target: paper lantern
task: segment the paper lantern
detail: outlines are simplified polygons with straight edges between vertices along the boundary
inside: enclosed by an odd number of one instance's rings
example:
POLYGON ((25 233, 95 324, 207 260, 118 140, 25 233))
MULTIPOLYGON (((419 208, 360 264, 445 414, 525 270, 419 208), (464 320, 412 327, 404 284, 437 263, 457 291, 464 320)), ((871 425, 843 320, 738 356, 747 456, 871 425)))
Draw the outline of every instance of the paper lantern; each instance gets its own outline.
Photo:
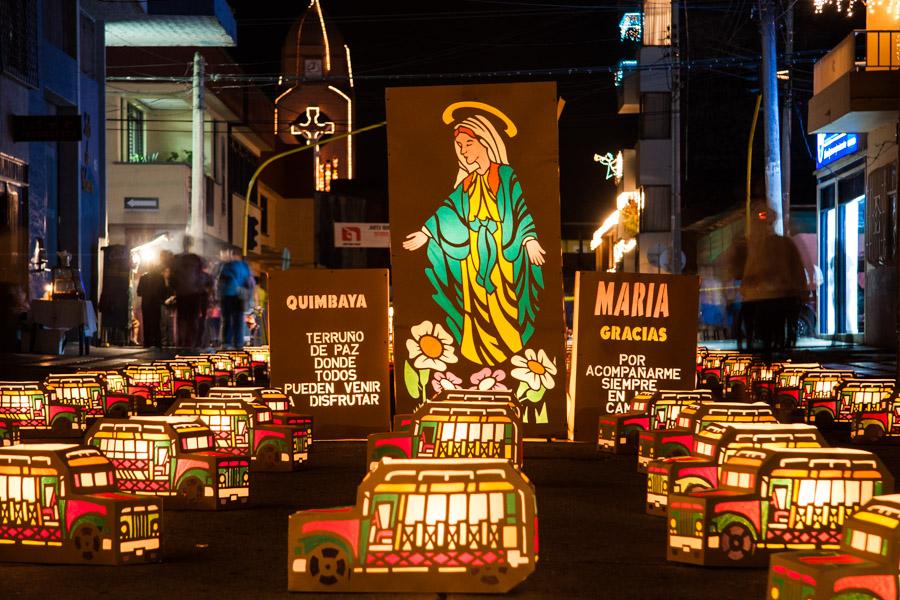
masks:
POLYGON ((195 386, 198 396, 205 396, 211 387, 217 385, 228 385, 230 382, 230 373, 226 376, 217 377, 215 371, 213 363, 208 356, 184 356, 178 355, 175 360, 188 362, 192 365, 194 372, 195 386))
POLYGON ((313 416, 302 414, 294 409, 291 398, 279 389, 275 388, 247 387, 212 387, 209 392, 209 398, 230 398, 246 400, 267 407, 272 413, 271 424, 289 427, 292 432, 292 459, 297 466, 308 459, 309 450, 313 442, 313 416))
POLYGON ((474 401, 462 402, 445 401, 424 403, 408 421, 401 417, 401 430, 369 435, 367 447, 369 468, 374 468, 379 460, 387 456, 398 458, 432 458, 445 459, 468 458, 501 458, 521 466, 523 456, 522 423, 515 403, 484 402, 474 401))
POLYGON ((101 419, 94 423, 85 436, 86 443, 99 449, 115 467, 119 491, 165 498, 166 508, 187 509, 210 509, 234 507, 246 504, 249 498, 249 457, 233 455, 217 451, 214 432, 202 421, 195 416, 148 416, 125 419, 101 419))
POLYGON ((263 346, 245 346, 243 349, 250 357, 252 373, 256 381, 268 380, 270 364, 270 352, 268 344, 263 346))
POLYGON ((730 397, 742 398, 749 391, 749 368, 754 359, 752 355, 744 354, 727 355, 722 366, 722 378, 723 392, 730 397))
POLYGON ((163 365, 169 368, 172 373, 173 389, 173 395, 176 397, 189 397, 200 394, 198 393, 195 369, 193 363, 183 360, 176 359, 172 360, 161 360, 152 362, 155 365, 163 365))
POLYGON ((873 443, 883 440, 889 440, 893 441, 900 437, 900 399, 897 395, 893 394, 883 398, 875 405, 867 409, 854 413, 851 428, 851 439, 856 443, 873 443))
POLYGON ((154 413, 165 410, 175 398, 174 384, 172 372, 166 365, 131 365, 122 370, 126 379, 128 392, 135 397, 135 407, 138 413, 154 413))
POLYGON ((668 495, 668 522, 667 559, 674 561, 713 566, 760 566, 766 563, 771 552, 794 549, 833 549, 838 547, 844 520, 874 496, 893 492, 893 477, 877 456, 862 450, 842 448, 745 449, 738 451, 725 462, 720 472, 718 488, 693 493, 668 495))
POLYGON ((800 402, 797 407, 804 412, 804 418, 809 418, 811 405, 822 404, 833 404, 839 388, 845 381, 855 378, 854 372, 849 370, 820 369, 805 372, 801 380, 800 402))
POLYGON ((80 435, 79 425, 81 418, 77 407, 61 403, 38 382, 0 382, 0 418, 8 420, 18 429, 31 431, 50 430, 56 435, 80 435))
POLYGON ((288 531, 288 587, 290 591, 475 593, 508 591, 533 573, 538 557, 537 509, 534 488, 524 474, 506 460, 472 459, 384 459, 367 475, 359 487, 355 506, 322 511, 318 510, 300 511, 290 516, 288 531))
MULTIPOLYGON (((818 427, 826 429, 837 423, 851 423, 855 416, 868 411, 877 410, 884 400, 890 399, 894 392, 894 379, 856 379, 848 378, 840 381, 829 393, 811 397, 807 402, 807 422, 815 423, 818 427)), ((816 383, 821 386, 821 381, 816 383)))
POLYGON ((705 358, 709 352, 708 348, 702 346, 698 346, 696 353, 696 383, 695 385, 699 387, 701 383, 701 374, 703 370, 704 366, 705 358))
POLYGON ((72 444, 23 444, 0 448, 0 561, 13 562, 68 563, 110 565, 154 562, 160 559, 161 507, 158 499, 118 493, 113 465, 95 448, 72 444))
POLYGON ((897 544, 900 540, 900 495, 876 496, 844 523, 840 548, 832 550, 783 552, 772 555, 769 571, 767 597, 775 600, 797 598, 812 600, 841 599, 853 600, 880 599, 884 600, 900 598, 897 544))
POLYGON ((82 428, 97 419, 106 416, 125 417, 134 411, 133 401, 131 395, 120 393, 108 392, 105 381, 99 374, 77 374, 49 375, 45 381, 45 386, 49 393, 55 394, 56 401, 76 407, 82 418, 82 428))
MULTIPOLYGON (((215 365, 217 361, 227 358, 231 360, 231 384, 239 386, 246 386, 252 384, 252 377, 250 365, 250 355, 242 351, 224 351, 213 354, 212 359, 215 365)), ((223 370, 227 369, 223 363, 223 370)))
POLYGON ((680 494, 718 487, 720 469, 726 460, 741 448, 799 448, 824 447, 828 445, 816 427, 805 424, 756 423, 732 423, 712 423, 694 436, 694 445, 689 456, 674 457, 651 461, 647 469, 647 514, 665 516, 669 494, 680 494))
POLYGON ((645 472, 650 461, 662 458, 689 455, 694 447, 694 436, 713 423, 743 422, 756 423, 777 423, 770 406, 764 403, 723 402, 704 401, 686 407, 682 410, 673 426, 667 421, 664 428, 639 432, 638 471, 645 472))
POLYGON ((748 373, 750 397, 753 401, 760 401, 770 403, 774 396, 777 378, 785 363, 778 362, 767 364, 761 361, 755 361, 750 365, 748 373))
POLYGON ((786 363, 777 375, 772 403, 779 415, 787 419, 800 404, 801 398, 802 379, 807 372, 822 369, 818 363, 786 363))
POLYGON ((708 351, 703 358, 703 362, 699 376, 699 385, 702 387, 710 387, 720 385, 723 378, 722 368, 726 358, 738 354, 734 351, 708 351))
POLYGON ((295 459, 293 435, 293 428, 272 423, 272 411, 262 405, 252 401, 238 399, 193 398, 189 399, 178 399, 166 414, 177 416, 197 416, 213 430, 218 450, 234 456, 250 456, 252 469, 262 471, 289 471, 299 466, 299 461, 295 459))
POLYGON ((622 454, 636 454, 638 447, 638 437, 640 432, 652 429, 665 428, 668 424, 674 425, 682 408, 696 402, 712 401, 711 391, 704 389, 685 391, 672 391, 640 392, 632 399, 629 412, 599 416, 598 447, 601 451, 622 454))

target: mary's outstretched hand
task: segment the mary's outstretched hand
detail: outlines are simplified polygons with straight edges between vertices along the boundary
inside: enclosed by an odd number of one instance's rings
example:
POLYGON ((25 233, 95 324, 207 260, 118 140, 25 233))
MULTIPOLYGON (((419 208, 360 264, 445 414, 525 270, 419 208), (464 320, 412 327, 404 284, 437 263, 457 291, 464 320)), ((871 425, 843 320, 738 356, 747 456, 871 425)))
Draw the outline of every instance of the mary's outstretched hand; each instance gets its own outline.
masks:
POLYGON ((428 236, 422 231, 418 231, 408 235, 403 243, 403 248, 409 251, 414 251, 425 245, 428 240, 428 236))
POLYGON ((546 253, 537 240, 532 238, 525 242, 525 249, 532 264, 539 266, 543 265, 545 261, 545 255, 546 253))

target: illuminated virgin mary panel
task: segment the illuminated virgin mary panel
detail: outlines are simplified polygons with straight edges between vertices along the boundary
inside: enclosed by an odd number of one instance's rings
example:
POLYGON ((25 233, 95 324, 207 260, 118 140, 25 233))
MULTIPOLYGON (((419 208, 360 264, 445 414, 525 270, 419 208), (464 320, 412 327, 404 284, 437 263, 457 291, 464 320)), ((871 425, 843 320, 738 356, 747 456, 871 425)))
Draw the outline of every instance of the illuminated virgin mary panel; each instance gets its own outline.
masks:
POLYGON ((520 405, 526 434, 561 435, 566 431, 564 326, 562 299, 556 111, 557 101, 555 83, 400 88, 387 90, 387 102, 397 411, 412 411, 432 394, 445 389, 513 390, 520 405))

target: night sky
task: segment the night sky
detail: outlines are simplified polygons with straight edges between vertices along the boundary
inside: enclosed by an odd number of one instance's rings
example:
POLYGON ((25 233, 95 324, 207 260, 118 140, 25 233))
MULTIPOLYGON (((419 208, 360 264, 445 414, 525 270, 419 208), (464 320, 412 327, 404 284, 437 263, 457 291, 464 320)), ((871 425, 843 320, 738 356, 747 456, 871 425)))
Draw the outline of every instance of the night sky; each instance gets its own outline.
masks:
MULTIPOLYGON (((384 87, 392 86, 555 79, 567 104, 559 125, 562 221, 597 223, 614 205, 614 186, 605 180, 605 168, 593 162, 593 154, 634 146, 637 130, 636 117, 616 115, 616 98, 612 75, 603 71, 635 50, 619 41, 618 18, 632 3, 613 0, 578 1, 472 0, 379 3, 341 0, 321 0, 326 20, 341 31, 352 52, 357 94, 357 124, 362 125, 384 120, 384 87), (499 76, 490 72, 555 68, 554 76, 499 76), (569 74, 565 69, 599 67, 594 74, 569 74), (468 77, 441 77, 453 73, 470 73, 468 77)), ((712 67, 692 68, 688 75, 688 183, 685 190, 685 213, 690 219, 723 210, 742 201, 746 138, 759 82, 755 68, 712 67)), ((688 60, 759 56, 758 25, 752 10, 756 0, 689 0, 686 46, 688 60)), ((287 30, 307 5, 307 1, 273 2, 230 0, 238 22, 238 46, 232 53, 253 74, 280 72, 280 48, 287 30)), ((861 22, 833 14, 811 15, 811 0, 784 0, 796 4, 796 49, 809 57, 821 55, 861 22)), ((384 129, 366 135, 358 141, 359 178, 386 188, 386 145, 384 129)), ((795 118, 794 203, 815 203, 812 164, 799 125, 795 118)), ((805 122, 805 106, 812 89, 812 63, 808 62, 795 67, 795 101, 805 122)), ((762 147, 757 145, 756 158, 761 159, 762 147)), ((761 161, 756 171, 762 184, 761 161)))

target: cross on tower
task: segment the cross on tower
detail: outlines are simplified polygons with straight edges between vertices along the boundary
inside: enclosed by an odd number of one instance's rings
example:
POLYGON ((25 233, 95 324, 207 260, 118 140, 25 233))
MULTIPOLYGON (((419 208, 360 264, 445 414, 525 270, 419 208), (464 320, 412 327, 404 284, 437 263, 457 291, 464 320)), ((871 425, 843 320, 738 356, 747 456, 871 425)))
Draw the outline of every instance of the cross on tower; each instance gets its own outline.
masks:
POLYGON ((317 141, 323 136, 333 134, 335 130, 335 123, 331 121, 321 121, 319 117, 322 117, 319 107, 315 106, 306 107, 305 116, 305 121, 292 124, 290 130, 292 135, 301 136, 306 140, 307 145, 317 141))

